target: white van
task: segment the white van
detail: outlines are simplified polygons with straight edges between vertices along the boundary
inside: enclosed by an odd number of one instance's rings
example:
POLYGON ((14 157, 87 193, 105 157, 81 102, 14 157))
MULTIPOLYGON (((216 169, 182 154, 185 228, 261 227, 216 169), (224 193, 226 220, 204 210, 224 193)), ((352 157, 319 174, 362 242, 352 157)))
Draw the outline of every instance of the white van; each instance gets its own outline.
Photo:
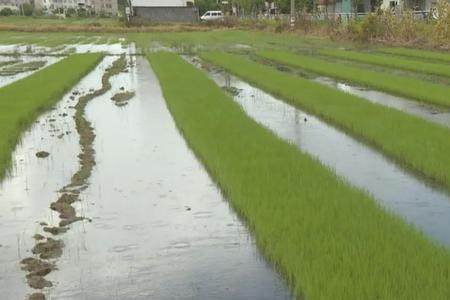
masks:
POLYGON ((210 21, 219 20, 223 19, 224 15, 222 11, 207 11, 200 19, 203 21, 210 21))

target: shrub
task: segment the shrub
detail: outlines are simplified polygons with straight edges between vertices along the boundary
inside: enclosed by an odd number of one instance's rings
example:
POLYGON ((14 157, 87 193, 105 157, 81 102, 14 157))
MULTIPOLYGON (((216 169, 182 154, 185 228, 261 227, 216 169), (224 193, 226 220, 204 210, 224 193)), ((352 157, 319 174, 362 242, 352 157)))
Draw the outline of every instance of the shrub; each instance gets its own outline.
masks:
POLYGON ((77 11, 73 8, 68 8, 66 11, 66 16, 69 17, 75 16, 77 13, 77 11))
POLYGON ((3 16, 8 16, 13 15, 13 13, 12 9, 11 9, 7 7, 6 7, 1 10, 0 11, 0 15, 3 16))
POLYGON ((22 11, 25 16, 31 16, 33 13, 34 9, 32 5, 28 3, 23 3, 22 6, 22 11))

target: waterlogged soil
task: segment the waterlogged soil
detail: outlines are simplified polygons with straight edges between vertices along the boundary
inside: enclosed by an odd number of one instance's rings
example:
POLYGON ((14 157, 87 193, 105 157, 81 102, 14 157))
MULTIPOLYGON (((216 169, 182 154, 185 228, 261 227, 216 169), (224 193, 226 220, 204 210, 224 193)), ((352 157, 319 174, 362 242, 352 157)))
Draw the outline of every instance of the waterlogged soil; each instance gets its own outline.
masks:
POLYGON ((130 99, 131 99, 135 96, 135 92, 131 92, 127 91, 125 92, 120 92, 114 95, 111 99, 115 104, 116 106, 121 107, 127 105, 130 99))
POLYGON ((24 72, 35 71, 41 68, 47 64, 48 63, 44 60, 40 60, 36 61, 23 63, 19 63, 7 66, 0 69, 0 76, 13 76, 24 72))
MULTIPOLYGON (((62 254, 64 242, 59 240, 59 236, 53 237, 54 233, 61 234, 64 229, 59 229, 60 218, 58 213, 50 209, 51 203, 58 199, 60 190, 68 183, 79 168, 78 156, 80 152, 79 138, 74 121, 76 100, 74 93, 78 95, 88 93, 101 87, 101 77, 105 70, 115 58, 107 57, 94 71, 81 80, 73 90, 66 94, 53 110, 42 115, 28 131, 24 133, 21 142, 13 153, 13 167, 9 175, 0 185, 0 240, 3 246, 0 250, 0 289, 2 293, 1 299, 24 299, 34 291, 26 286, 48 287, 47 281, 51 283, 47 273, 45 278, 38 278, 42 272, 34 273, 39 270, 39 264, 34 264, 37 269, 28 267, 27 261, 31 258, 40 259, 40 263, 44 263, 43 258, 52 260, 62 254), (48 157, 42 154, 49 153, 48 157)), ((38 292, 35 297, 39 296, 38 292)))
MULTIPOLYGON (((2 299, 24 299, 27 295, 33 299, 109 299, 291 299, 292 295, 284 282, 260 256, 250 234, 228 205, 221 193, 192 153, 179 133, 166 107, 157 79, 144 58, 138 58, 127 65, 128 72, 123 72, 111 78, 111 89, 92 99, 86 107, 86 119, 94 130, 95 138, 92 142, 95 159, 88 185, 78 194, 79 200, 71 204, 76 214, 92 220, 73 223, 66 232, 51 232, 59 227, 59 214, 48 208, 57 199, 61 188, 71 182, 72 176, 79 169, 78 158, 81 149, 74 119, 76 102, 70 92, 57 106, 56 110, 42 116, 24 137, 14 154, 14 171, 4 182, 0 190, 0 240, 2 245, 0 252, 0 288, 3 292, 2 299), (110 98, 123 91, 134 91, 135 95, 128 105, 119 109, 110 98), (37 151, 48 151, 51 155, 43 159, 35 157, 37 151), (43 287, 42 293, 26 286, 43 287), (62 138, 58 138, 60 132, 70 132, 62 138), (47 252, 60 246, 61 252, 47 252), (55 257, 44 261, 40 255, 55 257), (30 275, 26 277, 20 266, 30 275)), ((100 78, 107 65, 117 58, 108 57, 74 89, 84 95, 100 88, 100 78)))
POLYGON ((17 56, 21 55, 34 56, 45 56, 49 55, 54 56, 75 53, 102 52, 111 55, 119 55, 125 52, 129 54, 133 54, 136 53, 136 48, 134 44, 130 44, 125 46, 120 43, 108 44, 87 44, 82 43, 78 44, 72 44, 60 45, 56 47, 50 47, 35 45, 16 44, 8 45, 0 45, 0 55, 12 55, 17 56))
POLYGON ((384 92, 373 90, 369 88, 354 85, 328 77, 318 76, 312 73, 278 64, 263 59, 259 61, 277 68, 280 71, 297 75, 330 87, 338 89, 342 91, 359 97, 362 99, 389 107, 417 116, 425 120, 450 128, 450 109, 427 104, 401 97, 392 95, 384 92))
POLYGON ((313 80, 322 84, 336 88, 347 93, 355 95, 374 103, 380 104, 400 110, 410 114, 415 115, 421 118, 444 126, 450 128, 450 109, 446 108, 435 107, 431 105, 419 103, 419 102, 410 100, 385 93, 347 84, 330 78, 322 77, 318 77, 313 80))
POLYGON ((2 87, 16 81, 26 77, 30 75, 44 67, 48 66, 61 60, 64 57, 50 56, 40 56, 18 55, 20 56, 9 57, 7 61, 19 61, 16 63, 7 65, 2 68, 0 66, 0 87, 2 87))
MULTIPOLYGON (((400 167, 376 151, 315 117, 300 110, 222 71, 209 69, 204 69, 218 85, 235 92, 230 94, 249 116, 284 139, 296 145, 303 151, 317 158, 351 184, 367 191, 386 208, 393 211, 422 230, 436 240, 450 247, 450 195, 446 192, 433 187, 400 167)), ((201 67, 198 61, 194 61, 195 66, 201 67)))

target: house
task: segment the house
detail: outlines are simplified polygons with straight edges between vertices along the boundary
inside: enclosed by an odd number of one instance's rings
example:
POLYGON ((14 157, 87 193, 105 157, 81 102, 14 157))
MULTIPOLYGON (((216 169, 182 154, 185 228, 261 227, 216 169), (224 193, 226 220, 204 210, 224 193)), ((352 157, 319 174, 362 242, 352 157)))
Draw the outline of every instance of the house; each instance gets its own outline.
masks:
POLYGON ((345 18, 355 14, 360 13, 364 14, 370 12, 372 8, 371 0, 318 0, 317 5, 319 11, 325 14, 333 15, 337 15, 345 18))
POLYGON ((8 8, 12 10, 13 11, 19 11, 20 7, 23 3, 30 3, 29 0, 0 0, 0 10, 2 10, 4 8, 8 8))
POLYGON ((130 0, 131 12, 131 21, 138 21, 167 22, 197 22, 199 19, 199 13, 198 8, 194 7, 194 0, 130 0))
POLYGON ((118 0, 93 0, 89 1, 91 2, 92 11, 95 15, 106 16, 117 16, 118 12, 118 0))
POLYGON ((411 9, 415 11, 427 11, 429 12, 432 8, 436 7, 437 1, 438 0, 383 0, 381 8, 385 9, 389 9, 393 10, 400 9, 411 9))

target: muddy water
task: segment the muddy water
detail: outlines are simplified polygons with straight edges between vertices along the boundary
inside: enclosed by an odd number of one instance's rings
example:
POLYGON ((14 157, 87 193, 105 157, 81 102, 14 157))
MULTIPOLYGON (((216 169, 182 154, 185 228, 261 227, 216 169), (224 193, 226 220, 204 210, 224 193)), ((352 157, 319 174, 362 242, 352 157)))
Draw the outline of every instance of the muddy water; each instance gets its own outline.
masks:
POLYGON ((424 119, 450 128, 450 109, 440 108, 418 102, 395 96, 385 93, 351 85, 329 78, 323 77, 318 77, 313 80, 320 83, 360 97, 367 100, 403 111, 417 116, 424 119))
MULTIPOLYGON (((179 134, 167 109, 156 78, 144 58, 137 58, 137 66, 110 79, 114 87, 103 96, 93 99, 87 107, 87 118, 91 121, 96 133, 95 143, 96 165, 88 189, 81 193, 82 202, 76 203, 77 213, 93 220, 74 223, 68 232, 60 236, 65 245, 62 256, 57 261, 58 270, 46 276, 55 286, 43 290, 48 299, 291 299, 291 294, 285 284, 260 256, 249 233, 229 207, 226 201, 179 134), (109 98, 123 90, 137 93, 125 107, 118 107, 109 98)), ((71 101, 65 97, 56 110, 45 116, 24 136, 23 141, 14 154, 15 168, 12 176, 4 181, 0 191, 0 266, 0 287, 2 299, 22 299, 32 291, 25 284, 25 273, 18 268, 20 259, 27 257, 34 242, 31 238, 39 229, 41 220, 53 225, 58 222, 57 213, 52 213, 48 205, 57 198, 56 191, 69 182, 71 175, 77 170, 78 138, 74 132, 61 139, 50 137, 50 125, 44 122, 56 114, 73 111, 66 108, 71 101), (39 160, 33 154, 40 149, 51 152, 50 158, 39 160)), ((114 58, 107 57, 100 67, 81 82, 79 89, 86 91, 100 86, 99 78, 104 69, 114 58)), ((57 118, 56 127, 75 132, 70 114, 65 119, 57 118)))
POLYGON ((219 71, 212 71, 207 74, 221 86, 228 86, 240 92, 234 98, 242 107, 248 115, 283 138, 296 145, 302 150, 317 158, 353 185, 368 191, 387 208, 399 214, 409 222, 414 224, 438 241, 450 247, 450 197, 448 193, 433 188, 402 169, 377 152, 318 119, 281 101, 262 91, 247 84, 239 79, 219 71))
MULTIPOLYGON (((17 74, 5 76, 0 76, 0 87, 2 87, 16 81, 26 77, 36 72, 44 67, 48 66, 59 61, 64 58, 60 57, 50 56, 30 56, 24 55, 22 56, 2 58, 1 62, 2 61, 15 60, 21 60, 22 62, 45 61, 46 61, 46 65, 41 68, 37 70, 22 72, 17 74)), ((14 66, 12 65, 8 65, 8 67, 10 66, 14 66)))

